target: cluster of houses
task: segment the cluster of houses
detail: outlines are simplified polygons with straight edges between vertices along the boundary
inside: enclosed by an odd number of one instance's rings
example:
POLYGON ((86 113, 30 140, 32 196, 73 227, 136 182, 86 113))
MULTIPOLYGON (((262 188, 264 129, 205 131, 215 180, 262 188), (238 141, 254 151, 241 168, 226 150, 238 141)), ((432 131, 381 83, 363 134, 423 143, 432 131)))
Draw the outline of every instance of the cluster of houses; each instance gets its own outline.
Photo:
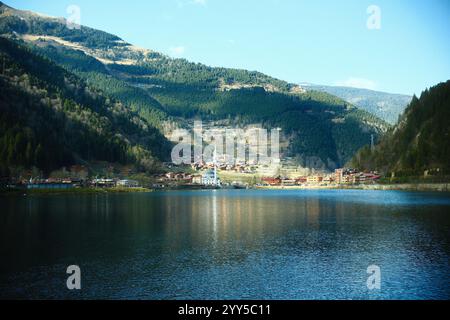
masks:
MULTIPOLYGON (((316 174, 298 177, 294 179, 280 176, 276 177, 265 177, 261 179, 261 186, 299 186, 318 185, 322 186, 333 185, 362 184, 371 184, 376 182, 382 177, 376 172, 361 172, 351 169, 337 169, 334 173, 328 174, 316 174)), ((14 186, 30 189, 67 189, 79 187, 114 188, 136 188, 140 186, 138 181, 123 179, 98 178, 94 179, 70 178, 60 179, 51 178, 47 179, 33 179, 20 181, 14 186)), ((217 172, 217 168, 213 167, 205 167, 202 173, 191 173, 181 172, 177 173, 171 172, 154 176, 154 181, 153 188, 159 189, 184 186, 187 187, 222 187, 222 183, 217 172)))
POLYGON ((155 188, 164 188, 168 186, 180 186, 178 185, 191 186, 199 185, 206 186, 220 186, 221 182, 218 176, 216 169, 212 168, 207 170, 202 174, 176 173, 168 172, 170 173, 163 174, 156 176, 156 181, 157 183, 152 186, 155 188))
POLYGON ((267 177, 262 179, 263 185, 270 186, 290 186, 313 185, 330 185, 335 184, 339 185, 346 184, 369 184, 377 182, 382 177, 376 172, 358 172, 357 170, 349 169, 337 169, 334 174, 319 174, 301 177, 295 179, 291 179, 283 177, 275 177, 277 178, 267 177))
POLYGON ((194 179, 196 179, 196 176, 188 173, 178 173, 170 172, 168 173, 156 175, 154 176, 155 182, 154 184, 153 182, 152 188, 157 189, 171 188, 174 187, 181 185, 187 185, 192 184, 194 179))
POLYGON ((140 185, 138 181, 126 179, 122 180, 118 179, 107 179, 101 178, 103 179, 94 179, 90 182, 90 186, 97 187, 112 188, 116 187, 125 188, 136 188, 140 187, 140 185))
MULTIPOLYGON (((217 169, 224 171, 240 173, 244 173, 251 174, 256 172, 257 165, 252 165, 244 162, 242 163, 236 163, 232 165, 228 164, 220 164, 216 165, 217 169)), ((214 166, 215 167, 213 163, 208 163, 200 162, 191 165, 192 170, 197 171, 199 171, 214 170, 214 166)))
MULTIPOLYGON (((328 174, 317 174, 299 177, 294 179, 280 176, 276 177, 265 177, 261 179, 261 186, 284 186, 327 185, 360 184, 365 184, 374 183, 382 177, 376 172, 361 172, 351 169, 337 169, 334 173, 328 174)), ((179 173, 167 173, 156 176, 157 183, 152 186, 155 188, 162 188, 180 186, 192 187, 196 186, 219 187, 223 185, 217 173, 217 169, 206 167, 206 170, 201 174, 179 173)))

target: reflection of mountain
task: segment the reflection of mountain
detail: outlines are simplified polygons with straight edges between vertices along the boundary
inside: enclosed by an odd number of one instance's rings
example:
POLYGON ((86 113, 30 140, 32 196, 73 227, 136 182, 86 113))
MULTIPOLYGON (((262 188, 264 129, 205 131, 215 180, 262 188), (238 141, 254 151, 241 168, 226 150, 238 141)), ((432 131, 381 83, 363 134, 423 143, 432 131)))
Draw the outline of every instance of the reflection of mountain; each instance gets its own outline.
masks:
POLYGON ((349 87, 327 86, 307 84, 304 87, 308 89, 326 92, 336 96, 362 109, 375 115, 391 124, 395 124, 400 116, 408 105, 412 98, 411 96, 381 92, 371 90, 354 88, 349 87))
POLYGON ((380 264, 394 282, 388 289, 379 293, 388 299, 410 298, 411 292, 421 298, 448 298, 449 222, 447 211, 450 201, 445 195, 401 192, 342 191, 287 191, 245 191, 168 192, 143 194, 10 198, 3 199, 0 232, 5 241, 0 241, 0 298, 73 298, 73 294, 63 286, 66 266, 74 260, 82 266, 85 288, 78 294, 84 299, 303 299, 360 299, 369 298, 365 284, 367 265, 380 264))

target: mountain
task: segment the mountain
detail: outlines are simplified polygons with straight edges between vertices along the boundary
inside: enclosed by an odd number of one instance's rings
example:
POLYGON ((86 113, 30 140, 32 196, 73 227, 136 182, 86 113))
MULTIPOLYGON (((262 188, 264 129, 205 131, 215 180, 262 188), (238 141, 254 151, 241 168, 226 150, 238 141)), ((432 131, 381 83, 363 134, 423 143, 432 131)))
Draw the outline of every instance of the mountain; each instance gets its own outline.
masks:
POLYGON ((20 45, 7 39, 0 37, 0 59, 2 66, 0 78, 0 153, 0 173, 6 176, 13 167, 36 167, 47 172, 66 165, 77 163, 87 163, 91 161, 103 161, 126 164, 134 164, 146 171, 156 170, 159 162, 164 160, 170 149, 170 144, 158 130, 152 127, 143 119, 129 111, 119 102, 104 96, 102 92, 87 85, 82 79, 20 45))
POLYGON ((280 127, 286 142, 282 155, 295 157, 301 166, 322 169, 333 169, 347 162, 359 149, 370 141, 372 135, 377 139, 389 126, 385 121, 335 96, 314 90, 306 91, 300 86, 276 79, 258 72, 223 68, 214 68, 180 59, 173 59, 154 51, 136 47, 111 34, 82 26, 78 29, 69 29, 64 19, 47 17, 29 12, 16 10, 5 5, 0 5, 0 35, 28 48, 36 55, 51 61, 84 82, 93 90, 99 91, 104 96, 121 104, 126 113, 135 114, 150 127, 155 128, 167 136, 176 127, 189 127, 194 120, 199 118, 208 123, 219 122, 223 125, 243 127, 255 123, 267 128, 280 127))
POLYGON ((304 84, 303 87, 309 90, 315 90, 328 93, 336 96, 376 116, 393 125, 397 123, 399 117, 404 111, 407 106, 411 101, 412 97, 407 95, 394 94, 358 88, 335 86, 328 86, 308 84, 304 84))
POLYGON ((397 125, 387 133, 373 151, 367 147, 362 149, 352 161, 353 166, 363 169, 375 169, 387 172, 394 172, 398 175, 416 175, 421 176, 426 171, 449 175, 450 171, 450 80, 424 91, 419 98, 414 97, 397 125))

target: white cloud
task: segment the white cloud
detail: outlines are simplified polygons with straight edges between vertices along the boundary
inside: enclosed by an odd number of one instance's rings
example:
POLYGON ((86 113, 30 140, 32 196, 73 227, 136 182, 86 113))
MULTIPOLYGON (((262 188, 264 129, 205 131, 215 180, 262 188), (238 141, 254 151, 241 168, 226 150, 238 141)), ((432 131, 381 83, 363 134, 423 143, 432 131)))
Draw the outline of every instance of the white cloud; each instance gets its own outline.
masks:
POLYGON ((347 79, 335 82, 336 87, 337 86, 341 86, 357 88, 373 90, 377 90, 377 84, 376 82, 369 79, 355 77, 351 77, 347 79))
POLYGON ((169 48, 169 51, 172 56, 177 57, 182 57, 186 50, 187 49, 183 46, 175 46, 177 47, 173 47, 169 48))

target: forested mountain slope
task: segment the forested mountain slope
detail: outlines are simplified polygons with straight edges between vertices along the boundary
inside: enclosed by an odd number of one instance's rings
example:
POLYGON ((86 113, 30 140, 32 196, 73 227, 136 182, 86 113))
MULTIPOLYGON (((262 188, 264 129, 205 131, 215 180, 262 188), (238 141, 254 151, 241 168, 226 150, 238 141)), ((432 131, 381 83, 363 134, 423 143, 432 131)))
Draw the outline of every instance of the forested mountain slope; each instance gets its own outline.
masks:
POLYGON ((425 170, 448 175, 450 171, 450 80, 423 92, 420 98, 414 97, 398 124, 390 131, 372 151, 368 147, 361 150, 352 162, 354 166, 364 169, 377 169, 386 172, 395 172, 405 175, 423 175, 425 170))
POLYGON ((49 59, 85 81, 90 86, 119 101, 125 109, 135 112, 150 125, 158 128, 165 135, 176 125, 184 126, 195 118, 200 118, 204 121, 226 120, 229 125, 240 126, 256 123, 268 128, 280 127, 290 142, 283 155, 296 157, 302 166, 324 169, 333 169, 342 165, 350 159, 356 151, 369 142, 373 134, 377 138, 389 127, 387 123, 372 115, 335 96, 317 91, 305 91, 299 86, 267 76, 262 73, 236 69, 214 68, 180 59, 173 59, 153 51, 135 47, 113 35, 83 26, 79 29, 69 29, 64 19, 46 17, 32 13, 16 10, 0 4, 0 33, 12 40, 29 46, 30 50, 49 59))
POLYGON ((156 169, 159 162, 163 160, 170 151, 170 144, 157 129, 150 126, 146 121, 130 111, 119 102, 104 96, 102 92, 87 85, 83 80, 48 60, 35 54, 28 49, 0 36, 0 59, 2 67, 0 78, 1 89, 0 94, 0 165, 3 173, 13 167, 35 167, 48 171, 67 165, 99 160, 111 162, 135 164, 144 170, 151 171, 156 169))

